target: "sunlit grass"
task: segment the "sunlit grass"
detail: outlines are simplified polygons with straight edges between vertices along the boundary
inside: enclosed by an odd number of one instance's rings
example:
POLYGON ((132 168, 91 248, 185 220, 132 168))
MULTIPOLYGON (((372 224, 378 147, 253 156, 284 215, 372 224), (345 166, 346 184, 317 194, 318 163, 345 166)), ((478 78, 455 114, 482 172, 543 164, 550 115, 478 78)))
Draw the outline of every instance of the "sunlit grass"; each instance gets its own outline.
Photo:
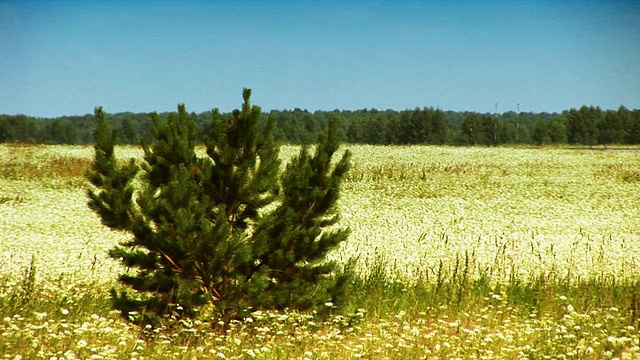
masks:
MULTIPOLYGON (((640 308, 640 212, 640 154, 633 151, 595 151, 561 148, 546 149, 353 146, 354 165, 345 184, 340 225, 352 228, 351 238, 331 257, 345 261, 355 256, 359 276, 342 309, 327 308, 322 314, 254 312, 245 321, 233 322, 227 330, 209 322, 206 308, 197 320, 179 320, 171 327, 140 329, 122 320, 110 308, 108 292, 121 268, 105 252, 128 235, 107 230, 86 206, 84 171, 90 165, 93 147, 0 145, 0 355, 4 358, 187 359, 200 358, 322 359, 383 358, 474 359, 631 359, 639 357, 638 312, 640 308)), ((119 158, 141 158, 143 152, 137 147, 117 148, 119 158)), ((284 159, 291 157, 298 148, 287 146, 281 150, 284 159)))
POLYGON ((326 315, 281 312, 255 311, 242 321, 233 321, 226 329, 209 322, 205 310, 201 318, 194 320, 176 320, 170 327, 138 328, 120 319, 117 313, 109 310, 109 300, 99 286, 80 287, 37 295, 24 302, 10 302, 16 291, 22 296, 24 283, 15 286, 0 298, 0 352, 7 358, 80 358, 113 359, 131 358, 146 359, 168 358, 189 359, 195 358, 326 359, 347 359, 358 358, 381 359, 434 358, 487 359, 574 358, 578 359, 633 358, 639 353, 637 327, 625 306, 634 288, 628 284, 615 284, 597 281, 579 287, 563 285, 563 281, 542 281, 530 284, 510 283, 494 287, 480 281, 470 281, 460 289, 462 278, 446 278, 439 289, 433 284, 406 286, 379 275, 361 279, 355 288, 347 310, 326 315), (583 295, 594 296, 603 291, 605 296, 596 300, 583 295), (620 294, 606 294, 612 290, 620 294))

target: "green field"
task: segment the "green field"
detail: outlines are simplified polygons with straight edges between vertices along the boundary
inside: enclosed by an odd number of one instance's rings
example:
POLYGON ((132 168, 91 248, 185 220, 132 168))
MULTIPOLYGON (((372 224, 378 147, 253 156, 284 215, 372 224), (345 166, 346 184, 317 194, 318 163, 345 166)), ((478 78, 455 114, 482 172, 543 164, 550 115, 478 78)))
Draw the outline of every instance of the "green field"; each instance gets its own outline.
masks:
MULTIPOLYGON (((340 226, 352 228, 350 239, 331 257, 345 262, 354 257, 361 278, 345 309, 328 318, 296 313, 255 313, 249 321, 235 323, 223 334, 204 317, 192 322, 182 321, 172 328, 140 329, 123 321, 110 308, 108 292, 120 270, 119 264, 107 257, 106 251, 127 236, 103 227, 97 216, 86 207, 87 185, 82 176, 92 159, 93 147, 4 145, 0 145, 0 354, 7 358, 185 359, 200 358, 307 358, 311 359, 386 358, 473 359, 638 358, 640 351, 636 312, 640 307, 640 227, 640 149, 492 148, 416 146, 404 147, 351 146, 354 164, 344 185, 340 226)), ((119 158, 142 157, 140 148, 125 146, 117 151, 119 158)), ((285 146, 281 157, 292 157, 297 148, 285 146)))

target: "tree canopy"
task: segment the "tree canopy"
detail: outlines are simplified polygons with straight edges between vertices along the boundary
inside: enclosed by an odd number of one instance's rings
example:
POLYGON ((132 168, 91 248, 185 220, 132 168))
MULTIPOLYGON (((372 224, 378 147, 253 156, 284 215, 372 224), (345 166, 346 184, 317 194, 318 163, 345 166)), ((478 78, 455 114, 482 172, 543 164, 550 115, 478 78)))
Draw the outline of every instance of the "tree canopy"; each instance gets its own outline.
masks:
MULTIPOLYGON (((640 144, 640 109, 630 110, 622 106, 616 110, 603 110, 597 107, 582 107, 558 113, 507 112, 500 114, 444 111, 432 108, 417 108, 403 111, 373 109, 320 111, 312 112, 300 109, 286 110, 275 110, 260 113, 260 121, 274 123, 274 140, 279 143, 301 144, 315 141, 319 134, 325 133, 330 119, 337 117, 344 141, 348 143, 375 144, 446 144, 450 145, 547 144, 599 145, 604 144, 640 144)), ((93 140, 92 132, 96 125, 94 117, 89 115, 46 119, 38 119, 22 115, 0 115, 0 142, 19 142, 53 144, 92 144, 93 140)), ((153 115, 166 121, 170 114, 122 113, 112 114, 104 113, 105 117, 113 128, 119 142, 123 144, 138 144, 141 138, 148 140, 152 139, 153 115)), ((202 143, 206 134, 212 130, 208 113, 191 114, 195 121, 196 142, 202 143)), ((233 116, 229 114, 219 114, 223 119, 233 116)))
POLYGON ((328 252, 347 239, 349 231, 335 227, 339 217, 337 205, 342 181, 350 166, 350 151, 345 151, 337 162, 332 162, 340 144, 338 122, 335 118, 329 119, 326 133, 320 136, 314 150, 304 144, 297 156, 281 171, 278 147, 273 138, 274 119, 262 123, 260 108, 250 104, 251 89, 244 89, 242 107, 225 117, 214 109, 205 139, 206 155, 197 154, 198 133, 195 118, 182 105, 164 121, 158 114, 152 114, 151 141, 143 140, 144 160, 139 166, 133 159, 123 163, 115 157, 114 147, 119 135, 108 126, 103 108, 95 108, 95 158, 87 177, 93 186, 88 191, 89 205, 101 218, 104 225, 129 234, 131 238, 112 249, 108 254, 131 270, 121 274, 119 280, 124 288, 111 290, 115 306, 126 317, 138 322, 155 323, 167 318, 194 317, 202 304, 213 304, 221 321, 226 322, 252 309, 316 308, 327 302, 340 302, 348 277, 337 273, 338 264, 325 259, 328 252))

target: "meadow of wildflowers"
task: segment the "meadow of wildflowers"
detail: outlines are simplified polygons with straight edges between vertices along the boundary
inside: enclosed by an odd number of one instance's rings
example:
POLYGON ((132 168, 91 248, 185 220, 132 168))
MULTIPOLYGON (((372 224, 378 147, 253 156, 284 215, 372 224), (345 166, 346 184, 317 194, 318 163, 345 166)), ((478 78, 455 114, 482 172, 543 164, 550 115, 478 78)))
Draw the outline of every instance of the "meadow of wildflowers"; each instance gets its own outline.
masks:
MULTIPOLYGON (((615 149, 558 149, 352 146, 354 164, 345 183, 341 202, 342 226, 353 230, 349 240, 330 257, 344 262, 355 258, 356 270, 365 280, 350 309, 329 315, 258 312, 221 330, 205 316, 196 320, 179 320, 171 327, 140 329, 121 319, 110 308, 108 289, 115 284, 120 265, 107 257, 105 252, 128 235, 106 229, 86 205, 86 183, 82 176, 93 156, 92 146, 21 146, 0 144, 0 357, 8 359, 196 359, 205 358, 320 359, 381 358, 476 359, 635 359, 640 352, 636 315, 640 293, 640 152, 615 149)), ((138 147, 121 147, 117 155, 123 159, 143 156, 138 147)), ((285 160, 296 152, 296 147, 284 146, 281 155, 285 160)))

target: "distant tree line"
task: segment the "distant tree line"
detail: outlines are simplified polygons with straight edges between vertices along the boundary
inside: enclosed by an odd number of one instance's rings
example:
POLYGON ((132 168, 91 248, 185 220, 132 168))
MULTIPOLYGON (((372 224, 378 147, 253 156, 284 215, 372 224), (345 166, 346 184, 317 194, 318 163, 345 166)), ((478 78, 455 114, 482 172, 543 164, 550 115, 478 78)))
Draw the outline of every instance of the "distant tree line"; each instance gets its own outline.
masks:
MULTIPOLYGON (((262 121, 274 120, 275 126, 274 137, 277 142, 297 144, 314 142, 319 134, 326 133, 330 118, 338 118, 341 124, 342 138, 346 143, 397 145, 418 144, 477 145, 525 144, 532 145, 557 144, 586 145, 619 144, 640 144, 640 109, 630 110, 622 106, 616 110, 603 110, 598 107, 583 107, 558 113, 517 113, 512 111, 499 114, 445 111, 432 108, 418 108, 404 111, 367 109, 352 111, 340 110, 311 112, 299 109, 289 110, 275 110, 262 114, 262 121)), ((0 142, 17 142, 51 144, 93 144, 92 132, 96 125, 94 116, 88 114, 83 116, 65 116, 53 119, 37 118, 24 115, 0 115, 0 142)), ((107 119, 116 131, 120 144, 139 144, 141 139, 151 140, 152 114, 127 112, 107 115, 107 119)), ((196 118, 198 138, 211 131, 210 113, 192 114, 196 118)), ((163 113, 160 118, 167 118, 170 113, 163 113)))

